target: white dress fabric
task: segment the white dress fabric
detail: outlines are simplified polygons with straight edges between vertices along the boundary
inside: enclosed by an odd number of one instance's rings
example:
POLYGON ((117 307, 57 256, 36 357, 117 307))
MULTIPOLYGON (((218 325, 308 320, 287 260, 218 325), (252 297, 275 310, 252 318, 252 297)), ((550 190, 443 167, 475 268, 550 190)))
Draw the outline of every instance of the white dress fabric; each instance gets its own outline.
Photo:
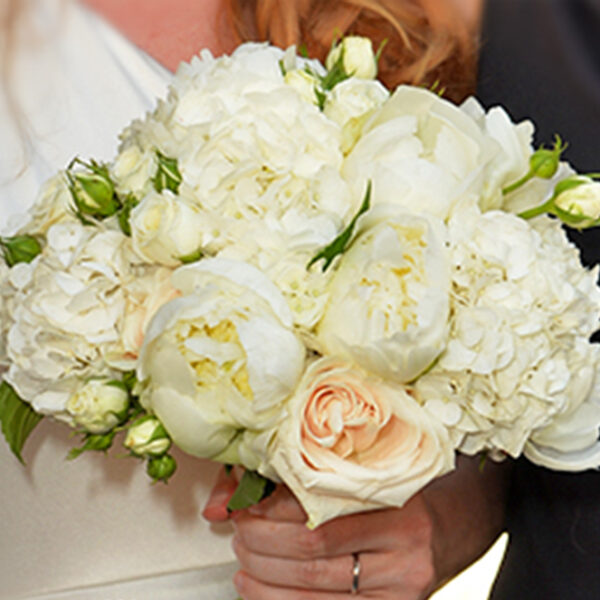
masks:
MULTIPOLYGON (((76 442, 66 426, 45 420, 36 428, 24 449, 25 467, 17 461, 0 435, 0 600, 25 598, 79 600, 189 600, 232 600, 237 596, 230 581, 235 568, 229 525, 209 526, 200 514, 216 472, 216 465, 175 452, 179 470, 168 485, 151 485, 141 462, 120 456, 126 452, 116 447, 106 456, 88 452, 72 462, 64 458, 76 442)), ((165 95, 169 73, 91 12, 71 0, 33 0, 18 29, 11 59, 14 74, 0 96, 0 226, 7 232, 11 218, 31 204, 41 183, 75 157, 105 159, 115 155, 118 133, 133 118, 152 108, 156 97, 165 95)))

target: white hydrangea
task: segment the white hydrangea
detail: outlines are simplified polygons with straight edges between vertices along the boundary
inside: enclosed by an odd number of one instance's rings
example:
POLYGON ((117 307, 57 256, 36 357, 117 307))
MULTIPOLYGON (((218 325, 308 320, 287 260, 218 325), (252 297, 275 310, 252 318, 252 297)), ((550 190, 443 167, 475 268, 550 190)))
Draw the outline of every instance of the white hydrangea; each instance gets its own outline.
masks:
POLYGON ((118 370, 133 369, 144 334, 133 333, 144 325, 160 304, 173 296, 173 289, 168 282, 169 271, 160 267, 144 265, 135 256, 129 239, 119 232, 87 227, 76 221, 53 225, 48 232, 47 243, 42 253, 29 264, 21 263, 11 269, 9 275, 14 297, 10 315, 12 323, 8 333, 7 351, 11 362, 6 378, 23 400, 31 403, 36 410, 72 422, 65 408, 69 399, 89 377, 119 378, 118 370))
MULTIPOLYGON (((459 450, 472 454, 484 450, 518 456, 524 449, 530 436, 534 439, 560 419, 564 430, 576 421, 582 410, 590 417, 594 397, 590 395, 599 363, 598 347, 587 341, 597 327, 600 312, 600 293, 596 285, 597 271, 582 270, 576 249, 571 245, 555 220, 540 217, 533 226, 512 214, 493 211, 483 214, 474 208, 461 212, 449 224, 452 271, 451 332, 447 349, 435 367, 414 384, 417 394, 433 413, 439 415, 453 432, 459 450)), ((597 411, 589 427, 599 429, 600 411, 597 411)))
MULTIPOLYGON (((180 67, 167 99, 143 121, 134 122, 124 133, 120 162, 125 151, 143 158, 151 147, 176 160, 183 179, 180 189, 180 196, 195 204, 212 228, 204 237, 205 248, 211 254, 235 242, 247 229, 262 229, 267 236, 270 229, 291 229, 290 236, 324 226, 329 241, 336 235, 360 202, 340 176, 342 135, 340 126, 323 114, 305 94, 286 82, 280 66, 281 60, 289 70, 301 62, 293 54, 262 44, 244 44, 230 56, 215 58, 207 52, 180 67)), ((323 67, 311 64, 317 73, 323 67)))

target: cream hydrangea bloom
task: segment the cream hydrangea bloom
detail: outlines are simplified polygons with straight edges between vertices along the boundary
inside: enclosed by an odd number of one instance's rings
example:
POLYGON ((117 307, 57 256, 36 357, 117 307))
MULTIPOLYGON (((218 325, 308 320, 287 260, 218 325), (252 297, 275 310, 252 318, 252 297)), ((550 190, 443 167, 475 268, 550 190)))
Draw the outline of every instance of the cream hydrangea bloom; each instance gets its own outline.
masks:
MULTIPOLYGON (((323 224, 331 240, 350 218, 360 200, 350 190, 339 173, 343 158, 341 150, 342 133, 339 125, 325 116, 306 93, 287 83, 280 66, 282 60, 288 72, 306 62, 290 53, 262 44, 244 44, 230 56, 215 58, 206 51, 178 70, 167 99, 142 121, 135 122, 123 134, 123 148, 137 147, 142 154, 153 148, 176 160, 183 179, 179 192, 186 202, 194 203, 211 229, 202 236, 205 249, 212 254, 236 242, 249 228, 261 235, 260 228, 268 235, 271 228, 280 229, 282 223, 294 235, 323 224)), ((311 62, 314 72, 322 72, 322 66, 311 62)))
MULTIPOLYGON (((590 430, 598 430, 600 415, 592 390, 599 364, 598 348, 587 340, 596 328, 600 311, 600 293, 595 283, 598 272, 582 270, 577 253, 555 220, 539 218, 533 226, 513 215, 493 211, 483 214, 474 208, 463 212, 449 224, 452 267, 451 331, 447 349, 435 367, 415 383, 416 394, 434 414, 439 414, 454 434, 458 449, 470 454, 485 450, 517 456, 537 441, 551 444, 553 427, 560 422, 563 431, 577 424, 585 413, 590 430)), ((553 449, 568 463, 569 448, 557 442, 553 449)), ((598 458, 600 450, 586 435, 581 442, 598 458)))
POLYGON ((6 379, 23 399, 31 403, 36 410, 72 422, 66 407, 69 400, 90 377, 104 376, 110 379, 120 379, 119 371, 134 367, 142 334, 123 336, 133 328, 131 320, 138 324, 148 317, 148 306, 153 310, 172 293, 172 286, 157 285, 157 278, 164 280, 167 272, 160 267, 144 265, 132 250, 130 240, 120 232, 87 227, 75 220, 54 225, 48 230, 47 243, 42 253, 31 264, 21 263, 11 269, 8 277, 13 288, 14 301, 10 309, 11 324, 7 338, 7 350, 11 363, 6 379))

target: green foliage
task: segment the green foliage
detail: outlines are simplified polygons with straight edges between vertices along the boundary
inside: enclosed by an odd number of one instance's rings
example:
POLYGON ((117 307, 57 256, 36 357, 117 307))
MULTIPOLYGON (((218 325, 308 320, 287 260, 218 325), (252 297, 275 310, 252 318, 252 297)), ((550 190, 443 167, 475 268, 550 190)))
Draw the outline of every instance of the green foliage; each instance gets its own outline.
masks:
POLYGON ((273 482, 256 472, 246 470, 227 506, 228 511, 240 510, 253 506, 272 493, 275 486, 273 482))
POLYGON ((370 207, 371 190, 372 188, 371 181, 369 181, 363 202, 357 213, 343 232, 336 237, 333 241, 311 259, 307 266, 307 270, 318 260, 324 259, 324 263, 322 269, 324 273, 331 264, 334 258, 345 251, 350 243, 354 229, 358 220, 370 207))
POLYGON ((20 462, 24 464, 21 452, 28 437, 33 430, 41 420, 43 416, 35 412, 30 405, 22 400, 8 383, 4 381, 0 385, 0 420, 3 434, 10 448, 20 462))

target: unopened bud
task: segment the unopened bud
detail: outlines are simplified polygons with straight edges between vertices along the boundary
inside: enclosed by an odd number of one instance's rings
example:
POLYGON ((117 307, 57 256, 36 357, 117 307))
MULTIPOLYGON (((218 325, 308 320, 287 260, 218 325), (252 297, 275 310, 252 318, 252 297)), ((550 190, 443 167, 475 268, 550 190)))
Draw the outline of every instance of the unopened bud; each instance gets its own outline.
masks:
POLYGON ((557 171, 560 163, 560 158, 566 147, 557 135, 555 142, 554 148, 550 149, 542 148, 538 149, 530 158, 530 172, 533 176, 546 179, 552 178, 557 171))
POLYGON ((581 176, 572 176, 561 182, 556 186, 554 204, 554 212, 565 224, 578 229, 593 227, 600 224, 600 183, 581 176))
POLYGON ((0 245, 7 265, 11 267, 19 263, 30 263, 41 251, 41 246, 37 239, 31 236, 25 235, 13 236, 15 237, 0 238, 0 245))
POLYGON ((147 473, 155 482, 162 481, 166 483, 168 480, 174 473, 176 469, 176 460, 171 456, 167 454, 162 456, 150 459, 147 464, 147 473))
POLYGON ((328 70, 332 70, 339 61, 342 61, 343 69, 347 75, 365 79, 374 79, 377 74, 377 61, 370 38, 359 36, 349 36, 342 39, 340 43, 333 47, 326 59, 326 66, 328 70))
POLYGON ((156 417, 148 416, 144 417, 130 427, 123 445, 133 453, 139 456, 159 456, 165 453, 171 445, 171 441, 164 427, 156 417))
POLYGON ((78 212, 82 216, 87 216, 100 219, 114 215, 120 209, 120 204, 116 195, 114 184, 110 178, 107 166, 99 164, 92 160, 89 164, 75 158, 66 172, 71 194, 78 212), (76 163, 84 168, 74 172, 73 168, 76 163))

